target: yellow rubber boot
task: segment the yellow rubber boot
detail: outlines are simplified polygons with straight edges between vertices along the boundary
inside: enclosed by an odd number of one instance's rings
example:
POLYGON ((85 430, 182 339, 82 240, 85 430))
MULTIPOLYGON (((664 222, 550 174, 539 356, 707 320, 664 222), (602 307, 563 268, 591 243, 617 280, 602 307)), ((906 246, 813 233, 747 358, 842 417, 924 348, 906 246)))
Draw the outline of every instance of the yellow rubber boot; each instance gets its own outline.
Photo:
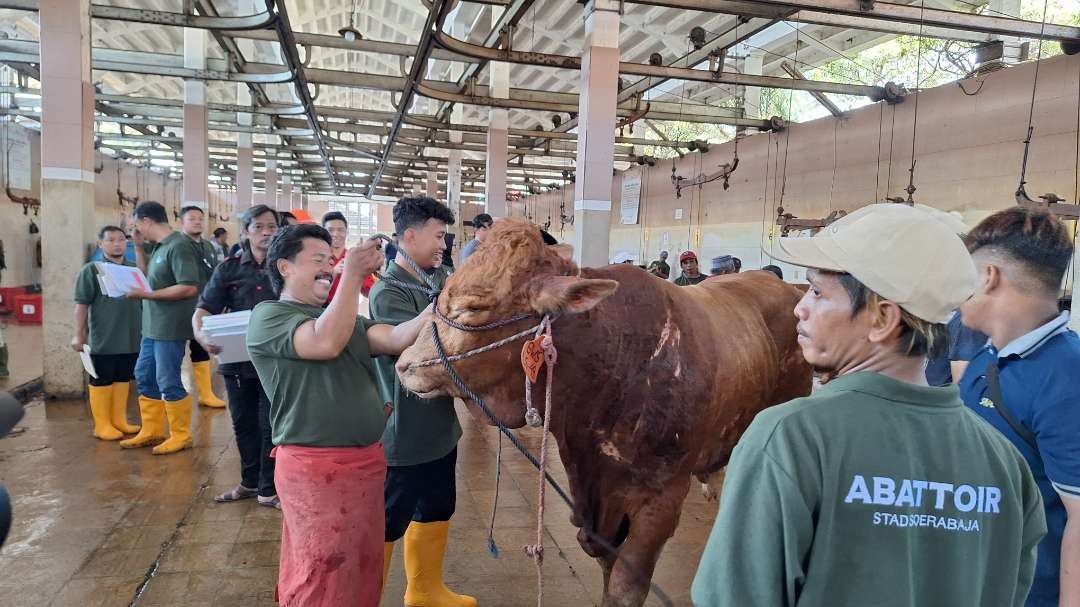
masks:
POLYGON ((188 395, 182 399, 175 401, 164 401, 164 406, 168 419, 170 435, 166 441, 153 448, 153 454, 158 455, 174 453, 191 447, 192 443, 190 428, 192 413, 192 397, 188 395))
POLYGON ((141 426, 128 423, 126 412, 130 386, 130 382, 118 382, 111 385, 112 396, 111 405, 111 413, 110 417, 113 427, 125 434, 134 434, 140 432, 141 426))
POLYGON ((123 433, 112 426, 111 419, 112 390, 110 386, 91 386, 89 388, 89 401, 91 413, 94 424, 93 435, 102 440, 112 441, 122 439, 123 433))
POLYGON ((420 523, 415 521, 410 523, 404 537, 404 557, 407 581, 404 603, 409 607, 477 607, 476 598, 455 593, 446 587, 443 581, 443 562, 447 543, 449 522, 420 523))
POLYGON ((164 401, 139 395, 138 399, 142 426, 137 435, 132 438, 120 441, 120 446, 124 448, 138 448, 156 445, 164 441, 166 437, 164 428, 165 416, 164 401))
POLYGON ((220 399, 213 393, 212 386, 212 379, 210 361, 192 362, 193 374, 198 395, 198 401, 200 405, 212 408, 222 408, 226 407, 226 403, 220 399))
POLYGON ((382 581, 382 585, 380 595, 380 604, 383 594, 384 596, 389 573, 394 547, 394 542, 384 542, 384 563, 382 581))

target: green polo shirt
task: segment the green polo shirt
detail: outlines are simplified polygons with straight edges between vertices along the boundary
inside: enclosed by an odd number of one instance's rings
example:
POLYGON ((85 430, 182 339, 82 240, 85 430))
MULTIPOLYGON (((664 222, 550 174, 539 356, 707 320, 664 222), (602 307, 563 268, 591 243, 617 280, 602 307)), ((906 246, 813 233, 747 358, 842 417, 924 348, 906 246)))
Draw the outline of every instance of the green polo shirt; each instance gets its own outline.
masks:
MULTIPOLYGON (((452 398, 420 399, 401 387, 394 366, 396 357, 377 357, 376 367, 381 389, 385 400, 392 403, 394 408, 382 438, 389 466, 411 466, 433 461, 448 455, 455 447, 462 433, 452 398)), ((430 304, 425 294, 380 280, 372 288, 370 294, 370 310, 373 320, 384 324, 396 325, 415 318, 430 304)), ((392 279, 422 286, 426 286, 396 263, 391 263, 385 275, 392 279)), ((446 271, 440 267, 433 276, 435 284, 441 288, 447 277, 446 271)))
MULTIPOLYGON (((93 354, 130 354, 139 352, 141 308, 139 300, 108 297, 101 291, 96 264, 92 262, 84 265, 76 278, 74 298, 75 303, 88 305, 88 343, 93 354)), ((133 267, 134 263, 124 260, 120 264, 133 267)), ((106 259, 102 263, 114 263, 106 259)))
POLYGON ((384 401, 379 397, 366 330, 375 322, 358 317, 351 337, 342 353, 332 360, 306 360, 299 357, 294 349, 293 336, 298 326, 321 315, 324 308, 288 301, 266 301, 255 306, 249 321, 246 343, 253 364, 269 399, 273 444, 321 447, 361 447, 377 443, 385 427, 384 401))
POLYGON ((700 274, 696 277, 691 278, 684 274, 678 277, 674 282, 677 286, 689 286, 699 284, 708 278, 708 276, 704 274, 700 274))
POLYGON ((219 263, 216 251, 208 240, 204 239, 197 241, 191 239, 198 263, 200 278, 199 285, 200 291, 209 281, 213 273, 214 269, 219 263))
POLYGON ((736 446, 728 466, 717 519, 692 586, 692 600, 697 607, 868 605, 882 607, 920 605, 1022 606, 1035 568, 1035 548, 1046 529, 1040 493, 1022 456, 1001 434, 962 405, 956 387, 921 387, 865 372, 838 377, 809 397, 761 411, 736 446))
MULTIPOLYGON (((175 231, 154 247, 148 263, 147 278, 153 291, 180 284, 199 287, 203 284, 197 244, 181 232, 175 231)), ((167 301, 144 300, 142 326, 143 336, 157 340, 189 340, 193 338, 191 321, 198 295, 186 299, 167 301)))

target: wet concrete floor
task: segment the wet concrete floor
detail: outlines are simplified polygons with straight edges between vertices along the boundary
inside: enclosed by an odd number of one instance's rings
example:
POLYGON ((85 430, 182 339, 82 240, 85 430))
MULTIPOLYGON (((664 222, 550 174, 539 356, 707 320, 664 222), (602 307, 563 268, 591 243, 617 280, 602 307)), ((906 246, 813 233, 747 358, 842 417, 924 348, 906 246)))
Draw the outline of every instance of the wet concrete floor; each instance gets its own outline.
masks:
MULTIPOLYGON (((0 606, 205 605, 273 605, 280 533, 280 512, 249 501, 232 504, 214 504, 212 496, 233 486, 238 480, 239 464, 227 411, 199 408, 194 418, 195 448, 168 456, 153 456, 148 449, 122 451, 116 443, 94 440, 85 402, 28 402, 25 418, 11 438, 0 439, 0 479, 12 495, 15 522, 7 543, 0 551, 0 606)), ((536 605, 535 567, 520 547, 536 540, 536 472, 504 442, 504 463, 494 535, 502 554, 495 560, 487 552, 487 527, 494 498, 496 433, 458 404, 465 432, 459 448, 458 511, 453 521, 446 565, 446 580, 453 589, 477 596, 482 606, 536 605)), ((548 490, 544 534, 544 593, 547 606, 597 605, 602 584, 599 566, 579 548, 567 508, 548 490)), ((689 605, 689 586, 717 508, 704 500, 695 486, 691 490, 677 534, 668 544, 653 579, 677 605, 689 605)), ((405 586, 399 545, 382 605, 400 606, 405 586)), ((548 458, 554 477, 566 483, 553 440, 548 458)), ((541 436, 533 429, 519 434, 535 453, 541 436)), ((136 418, 134 402, 130 403, 131 418, 136 418)), ((662 604, 650 597, 649 606, 662 604)))
POLYGON ((43 344, 43 331, 41 325, 28 325, 12 323, 5 320, 0 320, 0 332, 9 349, 8 362, 9 377, 0 378, 0 391, 10 391, 42 376, 43 344))

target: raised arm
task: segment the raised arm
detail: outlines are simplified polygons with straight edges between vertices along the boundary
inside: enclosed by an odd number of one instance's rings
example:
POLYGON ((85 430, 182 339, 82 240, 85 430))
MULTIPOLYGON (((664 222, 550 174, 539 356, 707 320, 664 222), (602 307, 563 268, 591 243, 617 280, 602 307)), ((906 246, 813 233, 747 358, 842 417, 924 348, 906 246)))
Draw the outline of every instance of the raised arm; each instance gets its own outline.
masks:
POLYGON ((326 360, 336 358, 344 349, 352 335, 357 321, 360 291, 364 279, 373 272, 382 267, 383 258, 376 246, 376 241, 369 239, 359 246, 353 247, 347 252, 339 285, 335 296, 325 311, 319 318, 299 324, 293 335, 293 347, 301 359, 326 360))
POLYGON ((429 305, 420 315, 408 321, 395 326, 384 324, 374 325, 368 329, 367 334, 372 356, 398 356, 415 342, 421 330, 428 326, 432 319, 433 311, 433 306, 429 305))

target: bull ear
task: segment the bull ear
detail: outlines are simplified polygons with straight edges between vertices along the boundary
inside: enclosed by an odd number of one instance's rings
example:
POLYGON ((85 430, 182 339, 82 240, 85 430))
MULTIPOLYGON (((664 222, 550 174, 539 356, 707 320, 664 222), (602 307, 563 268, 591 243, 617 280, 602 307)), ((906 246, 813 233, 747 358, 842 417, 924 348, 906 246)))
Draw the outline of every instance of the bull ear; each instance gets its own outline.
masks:
POLYGON ((573 261, 573 256, 574 250, 573 245, 562 243, 561 244, 551 245, 551 247, 559 256, 561 258, 566 261, 573 261))
POLYGON ((573 276, 549 276, 535 280, 530 289, 530 299, 533 309, 541 314, 568 313, 574 314, 588 311, 615 292, 618 287, 617 281, 600 279, 585 279, 573 276))

